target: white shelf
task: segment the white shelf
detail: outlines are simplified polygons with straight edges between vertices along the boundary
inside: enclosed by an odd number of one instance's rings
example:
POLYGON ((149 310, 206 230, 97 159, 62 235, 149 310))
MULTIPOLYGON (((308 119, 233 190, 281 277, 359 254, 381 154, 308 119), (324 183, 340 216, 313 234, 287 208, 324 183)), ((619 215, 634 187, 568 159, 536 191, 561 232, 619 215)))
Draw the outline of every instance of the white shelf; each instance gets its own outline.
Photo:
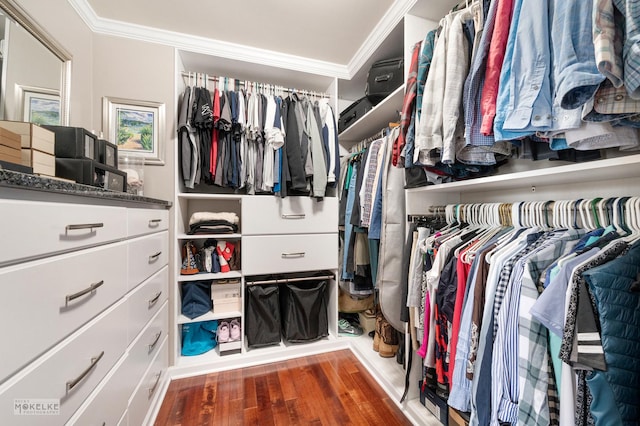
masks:
POLYGON ((216 200, 241 200, 243 196, 242 194, 226 194, 204 193, 178 193, 178 199, 196 199, 209 200, 207 199, 216 200))
POLYGON ((179 315, 177 323, 179 325, 183 324, 199 322, 212 320, 216 320, 232 318, 238 318, 242 316, 241 312, 237 311, 233 311, 229 312, 219 313, 209 312, 193 319, 189 318, 184 315, 179 315))
POLYGON ((177 239, 184 240, 212 239, 223 240, 236 240, 241 239, 241 234, 237 233, 227 234, 201 234, 191 235, 184 233, 177 233, 177 239))
POLYGON ((486 177, 437 185, 433 185, 417 188, 408 189, 407 192, 412 193, 426 192, 433 193, 454 193, 483 192, 541 186, 577 184, 585 184, 609 180, 635 178, 640 178, 640 154, 568 165, 555 166, 546 168, 486 177))
POLYGON ((241 271, 229 271, 231 272, 219 273, 201 273, 190 275, 178 275, 177 280, 178 282, 182 282, 206 280, 215 280, 235 278, 241 278, 242 276, 241 271))
POLYGON ((344 145, 356 143, 373 135, 388 125, 390 122, 399 120, 399 112, 401 111, 404 94, 404 83, 387 97, 352 125, 339 134, 340 145, 344 145))

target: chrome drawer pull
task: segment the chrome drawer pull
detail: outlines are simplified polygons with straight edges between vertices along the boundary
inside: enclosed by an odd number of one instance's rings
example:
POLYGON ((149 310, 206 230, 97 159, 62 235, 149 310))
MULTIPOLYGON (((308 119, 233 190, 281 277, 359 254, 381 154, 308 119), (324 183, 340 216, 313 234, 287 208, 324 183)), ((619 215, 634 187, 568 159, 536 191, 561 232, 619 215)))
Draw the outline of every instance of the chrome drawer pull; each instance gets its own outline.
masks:
POLYGON ((65 227, 66 231, 79 230, 88 229, 92 230, 95 228, 100 228, 104 227, 104 223, 92 223, 88 224, 76 224, 68 225, 65 227))
POLYGON ((158 227, 159 225, 162 221, 162 219, 150 219, 149 222, 148 226, 151 227, 158 227))
POLYGON ((293 253, 283 253, 281 254, 282 258, 297 258, 304 257, 306 253, 304 252, 297 252, 293 253))
POLYGON ((302 213, 300 214, 283 214, 281 215, 282 219, 304 219, 306 216, 306 214, 302 213))
POLYGON ((155 254, 150 256, 149 257, 149 262, 153 262, 153 261, 157 260, 157 258, 163 253, 160 251, 155 254))
POLYGON ((161 376, 161 372, 157 374, 157 377, 155 382, 153 386, 148 389, 149 391, 149 397, 151 397, 155 391, 159 382, 161 376))
POLYGON ((86 294, 94 292, 97 289, 104 284, 104 280, 92 284, 88 287, 85 289, 73 294, 69 295, 66 296, 66 302, 67 304, 72 301, 86 294))
POLYGON ((67 392, 71 390, 90 373, 91 370, 95 368, 97 364, 104 355, 104 351, 102 351, 97 357, 91 358, 91 363, 89 367, 85 370, 75 379, 66 383, 67 392))
POLYGON ((148 350, 149 352, 153 351, 154 348, 158 342, 162 334, 162 331, 159 331, 155 337, 153 342, 152 343, 148 345, 148 350))
POLYGON ((152 298, 148 301, 148 308, 151 308, 159 299, 162 293, 162 291, 160 291, 152 298))

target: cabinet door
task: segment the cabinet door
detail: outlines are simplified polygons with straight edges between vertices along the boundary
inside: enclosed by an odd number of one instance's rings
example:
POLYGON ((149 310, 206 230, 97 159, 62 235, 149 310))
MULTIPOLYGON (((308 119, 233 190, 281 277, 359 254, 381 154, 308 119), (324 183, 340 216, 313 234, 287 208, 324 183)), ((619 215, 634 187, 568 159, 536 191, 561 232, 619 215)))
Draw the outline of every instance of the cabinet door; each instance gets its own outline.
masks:
POLYGON ((0 266, 23 259, 41 257, 47 254, 75 250, 125 238, 127 233, 126 212, 125 208, 102 206, 74 205, 59 203, 35 202, 8 200, 0 200, 0 234, 5 242, 10 240, 11 244, 0 244, 0 266))
POLYGON ((126 348, 126 337, 123 331, 126 327, 126 303, 120 302, 73 335, 35 361, 24 369, 16 376, 0 386, 0 424, 16 426, 46 426, 65 423, 97 386, 124 353, 126 348), (54 417, 47 415, 17 415, 14 401, 27 398, 59 401, 59 415, 54 417))
POLYGON ((254 197, 244 197, 242 201, 242 235, 272 235, 283 234, 336 233, 338 228, 338 200, 334 197, 327 197, 320 201, 307 197, 290 197, 282 199, 274 197, 254 197))
POLYGON ((335 269, 338 265, 338 234, 312 234, 310 235, 258 236, 248 236, 242 238, 242 270, 244 275, 250 275, 308 271, 323 269, 335 269))
POLYGON ((126 243, 116 243, 108 245, 4 268, 0 274, 0 286, 2 293, 0 300, 0 334, 6 343, 0 346, 0 380, 26 364, 102 312, 126 293, 126 243))
POLYGON ((167 264, 169 255, 168 250, 168 231, 150 235, 130 240, 128 244, 128 281, 129 289, 136 287, 167 264))
POLYGON ((167 230, 169 221, 169 213, 167 210, 153 209, 143 209, 131 208, 127 210, 128 221, 127 219, 128 236, 131 237, 167 230))

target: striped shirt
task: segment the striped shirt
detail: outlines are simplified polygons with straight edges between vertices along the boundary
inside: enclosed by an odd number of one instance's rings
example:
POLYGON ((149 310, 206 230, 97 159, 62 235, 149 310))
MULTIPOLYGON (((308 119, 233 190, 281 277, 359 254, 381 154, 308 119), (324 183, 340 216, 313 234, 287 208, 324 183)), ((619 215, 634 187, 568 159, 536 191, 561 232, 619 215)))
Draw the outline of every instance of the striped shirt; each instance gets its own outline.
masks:
POLYGON ((635 99, 640 99, 640 2, 636 0, 614 0, 614 4, 625 17, 625 35, 623 48, 624 70, 624 83, 630 96, 635 99))

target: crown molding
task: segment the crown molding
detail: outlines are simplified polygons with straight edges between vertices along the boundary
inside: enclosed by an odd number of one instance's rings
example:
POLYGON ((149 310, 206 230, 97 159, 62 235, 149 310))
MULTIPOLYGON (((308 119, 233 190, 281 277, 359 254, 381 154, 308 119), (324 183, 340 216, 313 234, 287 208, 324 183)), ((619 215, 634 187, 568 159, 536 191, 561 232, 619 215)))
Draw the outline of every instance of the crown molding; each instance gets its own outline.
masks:
POLYGON ((417 0, 396 0, 376 25, 373 30, 352 58, 347 65, 350 80, 367 61, 375 51, 397 25, 412 8, 416 4, 417 0))
POLYGON ((68 0, 68 1, 88 27, 95 33, 128 38, 142 41, 167 45, 179 49, 221 57, 229 59, 259 64, 330 77, 349 79, 351 75, 346 65, 338 64, 264 49, 212 39, 122 22, 99 17, 91 7, 86 0, 68 0))

